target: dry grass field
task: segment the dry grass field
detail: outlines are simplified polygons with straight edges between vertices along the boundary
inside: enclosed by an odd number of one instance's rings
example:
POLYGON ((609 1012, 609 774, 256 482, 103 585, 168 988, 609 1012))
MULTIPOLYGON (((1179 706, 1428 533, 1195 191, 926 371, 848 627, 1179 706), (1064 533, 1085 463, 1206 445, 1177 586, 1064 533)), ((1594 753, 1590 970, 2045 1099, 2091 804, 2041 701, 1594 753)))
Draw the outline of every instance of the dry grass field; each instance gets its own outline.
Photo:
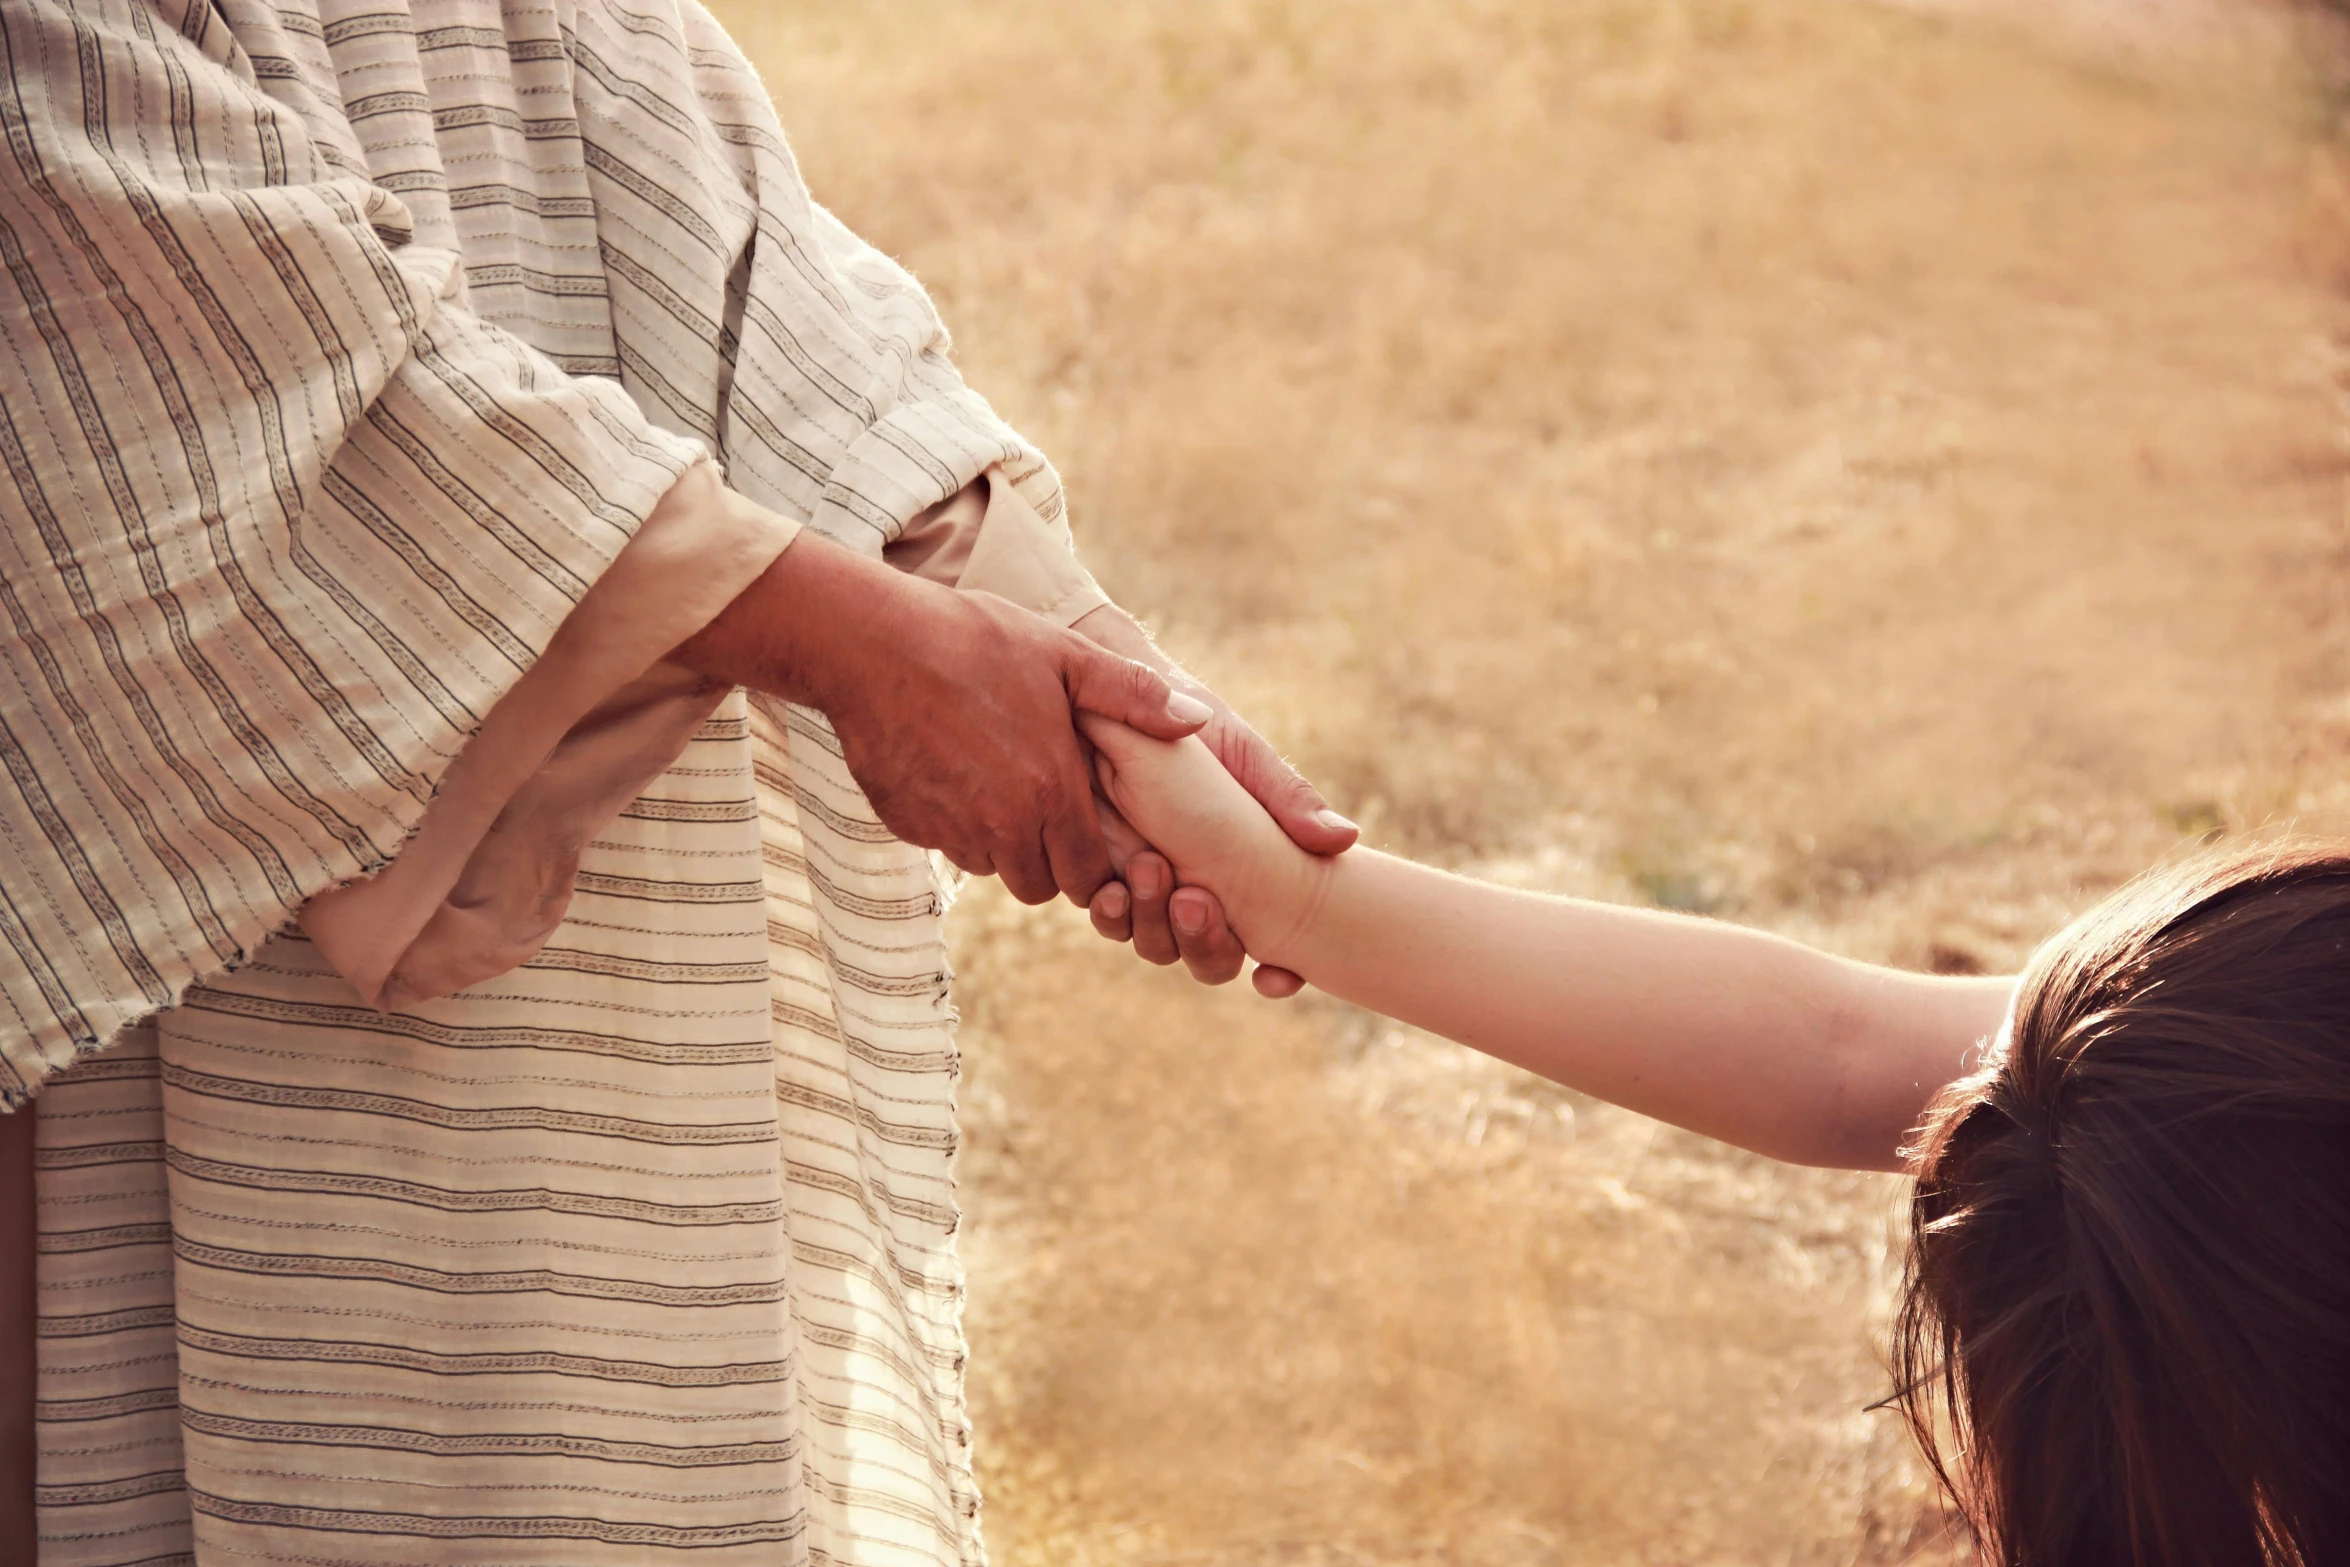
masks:
MULTIPOLYGON (((1061 462, 1096 570, 1390 847, 1535 886, 1719 912, 1906 965, 1998 969, 2130 871, 2211 833, 2350 825, 2350 614, 2340 393, 2350 221, 2336 144, 2344 95, 2285 21, 2255 6, 1901 7, 1828 0, 739 0, 725 14, 767 74, 819 196, 922 275, 942 301, 970 377, 1061 462)), ((983 886, 959 904, 977 1409, 990 1545, 1003 1567, 1879 1563, 1951 1556, 1894 1416, 1873 1412, 1898 1183, 1774 1167, 1587 1102, 1329 1003, 1202 991, 1092 943, 1072 910, 1025 911, 983 886)))

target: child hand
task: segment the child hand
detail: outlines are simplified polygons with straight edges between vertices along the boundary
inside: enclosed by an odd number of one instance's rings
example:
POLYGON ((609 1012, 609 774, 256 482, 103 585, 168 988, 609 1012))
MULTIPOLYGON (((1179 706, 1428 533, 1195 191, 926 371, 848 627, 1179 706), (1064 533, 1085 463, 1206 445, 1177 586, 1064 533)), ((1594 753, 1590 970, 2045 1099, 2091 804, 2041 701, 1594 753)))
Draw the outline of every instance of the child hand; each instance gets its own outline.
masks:
POLYGON ((1096 750, 1100 787, 1122 816, 1172 864, 1181 882, 1215 892, 1248 952, 1261 963, 1276 964, 1317 907, 1330 862, 1301 850, 1198 738, 1161 742, 1114 721, 1080 712, 1079 725, 1096 750))

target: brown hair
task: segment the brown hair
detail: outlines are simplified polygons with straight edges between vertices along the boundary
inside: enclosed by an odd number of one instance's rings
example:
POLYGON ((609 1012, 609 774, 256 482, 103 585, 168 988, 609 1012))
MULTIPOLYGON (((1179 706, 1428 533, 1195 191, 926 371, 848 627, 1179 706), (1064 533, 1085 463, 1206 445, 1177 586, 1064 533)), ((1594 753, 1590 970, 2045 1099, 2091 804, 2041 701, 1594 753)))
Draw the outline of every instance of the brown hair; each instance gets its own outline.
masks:
POLYGON ((2137 882, 2044 947, 2022 979, 2008 1031, 1979 1072, 1951 1086, 1933 1106, 1916 1150, 1912 1246, 1894 1353, 1900 1404, 1988 1562, 2007 1567, 2327 1567, 2350 1562, 2350 845, 2302 846, 2194 861, 2137 882))

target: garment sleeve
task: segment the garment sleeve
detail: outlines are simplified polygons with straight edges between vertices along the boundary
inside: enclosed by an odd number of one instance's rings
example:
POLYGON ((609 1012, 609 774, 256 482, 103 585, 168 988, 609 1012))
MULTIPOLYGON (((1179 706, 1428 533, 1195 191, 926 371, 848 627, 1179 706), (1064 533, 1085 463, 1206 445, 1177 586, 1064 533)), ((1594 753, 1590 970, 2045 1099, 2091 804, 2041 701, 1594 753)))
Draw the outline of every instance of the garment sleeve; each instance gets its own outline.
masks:
MULTIPOLYGON (((567 912, 582 846, 671 763, 725 693, 723 687, 658 658, 722 609, 747 571, 762 568, 789 543, 797 528, 765 511, 771 525, 714 535, 704 517, 727 509, 693 504, 693 491, 718 482, 708 469, 682 479, 566 620, 548 649, 499 704, 450 769, 419 829, 392 865, 374 877, 323 893, 305 904, 301 923, 321 951, 370 1004, 386 1006, 442 995, 508 971, 539 951, 567 912)), ((992 593, 1066 627, 1110 601, 1071 550, 1067 532, 1045 523, 995 466, 946 501, 918 515, 884 552, 891 564, 944 586, 992 593)))
POLYGON ((927 294, 905 268, 850 231, 829 211, 810 202, 807 226, 831 276, 838 279, 837 297, 847 330, 865 335, 882 373, 874 400, 878 414, 834 463, 813 521, 841 538, 854 538, 853 520, 874 527, 884 540, 893 540, 920 512, 947 499, 991 467, 1049 524, 1066 527, 1062 483, 1047 459, 964 381, 950 358, 951 338, 927 294))
POLYGON ((792 542, 799 526, 761 508, 720 504, 721 477, 705 463, 680 479, 567 617, 542 654, 497 703, 447 771, 419 826, 391 864, 372 877, 327 890, 303 905, 301 925, 323 955, 369 1005, 387 1007, 437 997, 510 971, 537 954, 568 912, 583 848, 677 759, 731 688, 666 660, 665 655, 714 618, 792 542))
POLYGON ((259 84, 208 6, 175 32, 148 7, 11 0, 0 22, 0 504, 7 516, 0 548, 0 859, 0 1100, 17 1103, 49 1073, 248 953, 313 894, 385 865, 417 823, 451 761, 703 447, 654 427, 616 383, 572 375, 460 307, 457 256, 413 241, 403 205, 325 153, 259 84))
POLYGON ((707 431, 738 491, 860 552, 879 556, 992 468, 1048 528, 1068 537, 1062 484, 1046 458, 963 380, 951 358, 951 339, 932 301, 904 267, 850 230, 811 196, 765 90, 722 29, 699 6, 683 6, 678 39, 663 37, 655 8, 644 15, 580 6, 563 40, 586 158, 598 249, 615 321, 623 324, 628 383, 681 427, 707 431), (670 48, 691 59, 693 98, 678 114, 647 114, 641 86, 663 74, 655 59, 670 48))
POLYGON ((1076 555, 1067 528, 1046 523, 996 466, 947 501, 917 516, 884 553, 889 562, 923 579, 966 590, 989 592, 1067 628, 1111 601, 1076 555))

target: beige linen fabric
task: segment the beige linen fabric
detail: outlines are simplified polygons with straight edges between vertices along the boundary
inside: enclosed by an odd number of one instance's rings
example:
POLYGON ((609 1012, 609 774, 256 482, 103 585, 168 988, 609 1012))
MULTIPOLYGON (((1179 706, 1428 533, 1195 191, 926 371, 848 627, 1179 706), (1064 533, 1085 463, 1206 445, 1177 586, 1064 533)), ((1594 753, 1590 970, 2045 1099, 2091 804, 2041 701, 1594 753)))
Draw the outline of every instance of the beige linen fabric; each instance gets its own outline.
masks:
MULTIPOLYGON (((676 759, 726 690, 658 657, 720 610, 789 544, 797 528, 772 514, 743 518, 679 504, 698 485, 718 482, 706 472, 681 481, 566 621, 547 651, 498 704, 452 766, 414 836, 392 865, 375 877, 315 896, 302 910, 301 925, 329 963, 373 1006, 436 998, 518 967, 543 947, 569 908, 581 849, 676 759)), ((1065 526, 1056 533, 993 466, 982 477, 913 519, 883 553, 892 564, 945 586, 989 592, 1067 627, 1110 601, 1073 553, 1065 526)))
POLYGON ((379 1013, 288 920, 316 894, 395 862, 461 753, 700 454, 744 495, 868 554, 992 467, 1056 529, 1061 495, 1050 468, 959 382, 920 288, 808 200, 763 92, 726 37, 690 0, 12 0, 0 10, 0 877, 0 1100, 38 1094, 41 1567, 182 1563, 933 1563, 977 1560, 955 1257, 953 1047, 931 864, 878 826, 820 716, 725 696, 670 765, 582 849, 567 915, 525 965, 456 994, 379 1013))
POLYGON ((1067 627, 1112 601, 1076 556, 1066 522, 1048 523, 997 468, 990 468, 978 481, 913 520, 885 550, 885 558, 902 569, 940 583, 991 593, 1067 627))
POLYGON ((315 895, 301 910, 301 927, 327 961, 372 1006, 435 998, 515 969, 542 948, 568 909, 582 850, 675 761, 727 694, 727 687, 661 661, 666 653, 708 622, 771 564, 799 531, 791 521, 761 509, 707 505, 720 481, 707 464, 675 485, 558 629, 542 655, 498 702, 449 768, 414 834, 390 865, 373 877, 315 895))

